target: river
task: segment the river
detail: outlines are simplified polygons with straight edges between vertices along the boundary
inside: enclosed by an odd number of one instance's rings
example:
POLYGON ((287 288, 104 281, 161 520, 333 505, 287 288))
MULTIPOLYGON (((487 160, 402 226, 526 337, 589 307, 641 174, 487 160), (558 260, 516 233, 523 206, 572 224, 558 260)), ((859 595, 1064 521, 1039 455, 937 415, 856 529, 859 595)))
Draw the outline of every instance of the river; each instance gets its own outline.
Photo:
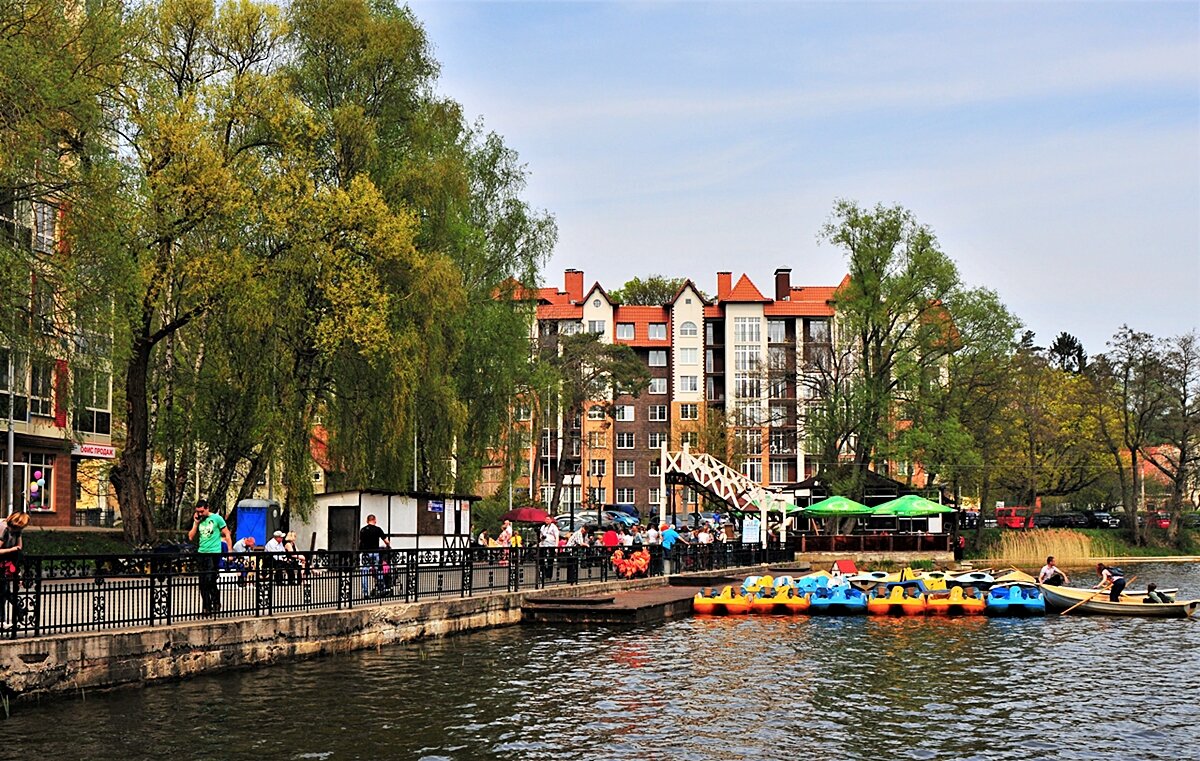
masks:
MULTIPOLYGON (((644 629, 513 627, 390 648, 146 687, 16 704, 11 718, 0 725, 0 758, 178 759, 673 759, 705 761, 744 759, 1184 759, 1200 757, 1200 622, 1051 616, 1040 619, 905 619, 790 617, 690 618, 644 629)), ((1125 565, 1137 587, 1152 579, 1200 597, 1200 564, 1125 565)))

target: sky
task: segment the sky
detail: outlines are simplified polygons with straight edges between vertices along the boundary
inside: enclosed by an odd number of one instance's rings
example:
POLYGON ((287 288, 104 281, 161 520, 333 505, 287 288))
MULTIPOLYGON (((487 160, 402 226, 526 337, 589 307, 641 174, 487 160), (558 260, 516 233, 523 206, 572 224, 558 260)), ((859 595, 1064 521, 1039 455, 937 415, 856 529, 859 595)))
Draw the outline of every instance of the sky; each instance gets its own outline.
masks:
POLYGON ((529 174, 525 200, 555 216, 559 237, 542 284, 561 286, 563 269, 576 267, 611 290, 634 276, 688 277, 713 294, 718 270, 746 273, 769 296, 776 267, 791 267, 793 285, 834 285, 846 273, 845 253, 819 237, 836 199, 904 206, 934 231, 968 286, 992 288, 1045 346, 1062 330, 1075 335, 1094 356, 1123 324, 1164 338, 1200 328, 1200 4, 1193 2, 818 3, 788 2, 438 2, 410 2, 442 67, 437 88, 517 151, 529 174))

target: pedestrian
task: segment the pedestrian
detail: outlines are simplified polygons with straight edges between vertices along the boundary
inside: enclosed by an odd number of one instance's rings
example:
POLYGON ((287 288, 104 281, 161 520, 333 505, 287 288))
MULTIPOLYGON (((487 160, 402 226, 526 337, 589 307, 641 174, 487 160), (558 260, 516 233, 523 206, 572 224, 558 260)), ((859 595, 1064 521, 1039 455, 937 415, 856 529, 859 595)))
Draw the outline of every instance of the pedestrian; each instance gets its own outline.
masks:
POLYGON ((0 622, 8 621, 6 617, 8 604, 12 604, 14 620, 19 622, 23 616, 20 607, 18 592, 20 569, 20 561, 23 550, 23 530, 28 525, 29 515, 25 512, 15 512, 9 516, 0 538, 0 604, 0 622))
POLYGON ((614 528, 611 527, 602 534, 601 541, 602 545, 606 547, 615 547, 620 545, 620 539, 618 533, 614 528))
POLYGON ((288 561, 297 572, 302 576, 307 576, 307 559, 299 550, 297 544, 297 536, 295 532, 289 530, 284 540, 284 547, 287 555, 288 561))
POLYGON ((591 545, 590 538, 591 530, 589 525, 584 524, 569 537, 566 547, 587 547, 591 545))
POLYGON ((234 544, 225 520, 218 514, 211 512, 206 499, 197 500, 193 517, 193 524, 188 533, 188 540, 197 543, 197 565, 202 606, 202 615, 209 616, 221 613, 220 591, 218 585, 218 566, 221 558, 222 542, 231 548, 234 544))
POLYGON ((626 527, 622 526, 618 533, 618 537, 619 545, 623 547, 628 547, 633 545, 633 536, 626 527))
POLYGON ((238 580, 238 586, 244 586, 247 582, 249 571, 249 567, 252 563, 251 553, 253 552, 256 546, 256 540, 254 536, 250 535, 240 539, 233 544, 232 551, 234 554, 244 556, 235 559, 234 564, 238 570, 239 575, 238 580))
POLYGON ((542 527, 539 530, 539 545, 541 557, 540 566, 543 580, 553 578, 554 572, 555 553, 559 545, 560 538, 557 523, 547 514, 542 527))
POLYGON ((489 547, 489 533, 487 529, 483 529, 479 534, 477 538, 477 545, 481 547, 489 547))
POLYGON ((288 583, 294 583, 295 571, 290 562, 284 541, 286 536, 284 532, 277 530, 273 534, 271 539, 267 541, 264 550, 268 564, 271 570, 271 581, 278 585, 283 585, 286 579, 288 583))
POLYGON ((645 533, 645 543, 648 545, 655 545, 660 544, 660 531, 656 528, 654 524, 650 524, 645 533))
POLYGON ((511 521, 505 520, 502 524, 501 530, 497 538, 498 543, 502 547, 510 547, 512 543, 513 533, 511 521))
POLYGON ((955 542, 954 549, 954 559, 957 563, 962 561, 965 553, 966 539, 964 535, 959 534, 955 542))
POLYGON ((383 581, 380 572, 381 567, 380 558, 381 543, 390 550, 390 542, 383 530, 377 526, 377 517, 373 514, 368 514, 366 524, 360 529, 359 538, 359 550, 361 554, 362 574, 361 586, 363 597, 371 597, 370 580, 373 576, 375 583, 375 595, 379 595, 383 587, 383 581))

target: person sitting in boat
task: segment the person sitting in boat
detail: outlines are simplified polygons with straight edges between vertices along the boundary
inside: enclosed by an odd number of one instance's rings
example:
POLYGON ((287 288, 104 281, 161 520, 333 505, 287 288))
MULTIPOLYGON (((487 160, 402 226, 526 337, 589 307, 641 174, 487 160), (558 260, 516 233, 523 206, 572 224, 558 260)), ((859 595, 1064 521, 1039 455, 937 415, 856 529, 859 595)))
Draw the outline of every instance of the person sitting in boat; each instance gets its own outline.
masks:
POLYGON ((1119 602, 1121 594, 1126 585, 1126 580, 1123 573, 1120 568, 1106 566, 1104 563, 1097 563, 1097 571, 1100 576, 1100 581, 1096 587, 1109 590, 1109 598, 1111 602, 1119 602))
POLYGON ((1064 571, 1057 567, 1054 556, 1048 556, 1045 564, 1038 574, 1038 582, 1044 584, 1059 586, 1065 585, 1069 583, 1069 579, 1064 571))
POLYGON ((1142 602, 1146 603, 1163 604, 1173 602, 1171 596, 1157 591, 1157 584, 1152 582, 1147 585, 1147 593, 1142 602))

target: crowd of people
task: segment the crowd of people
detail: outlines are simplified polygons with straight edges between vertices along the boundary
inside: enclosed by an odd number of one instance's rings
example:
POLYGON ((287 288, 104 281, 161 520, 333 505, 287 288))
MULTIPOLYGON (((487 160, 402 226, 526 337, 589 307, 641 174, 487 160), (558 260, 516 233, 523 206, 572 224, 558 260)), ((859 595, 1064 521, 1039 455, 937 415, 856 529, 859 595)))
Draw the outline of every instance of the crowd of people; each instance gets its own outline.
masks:
MULTIPOLYGON (((718 527, 709 519, 692 528, 680 527, 667 523, 620 525, 610 525, 601 530, 591 524, 582 523, 573 531, 562 531, 554 519, 547 516, 538 530, 536 544, 540 547, 583 547, 600 546, 613 548, 626 547, 638 548, 651 545, 661 545, 668 550, 677 545, 703 545, 737 541, 739 536, 730 522, 718 527)), ((519 547, 524 541, 520 532, 514 529, 512 522, 505 520, 495 538, 485 528, 476 535, 476 547, 519 547)))

